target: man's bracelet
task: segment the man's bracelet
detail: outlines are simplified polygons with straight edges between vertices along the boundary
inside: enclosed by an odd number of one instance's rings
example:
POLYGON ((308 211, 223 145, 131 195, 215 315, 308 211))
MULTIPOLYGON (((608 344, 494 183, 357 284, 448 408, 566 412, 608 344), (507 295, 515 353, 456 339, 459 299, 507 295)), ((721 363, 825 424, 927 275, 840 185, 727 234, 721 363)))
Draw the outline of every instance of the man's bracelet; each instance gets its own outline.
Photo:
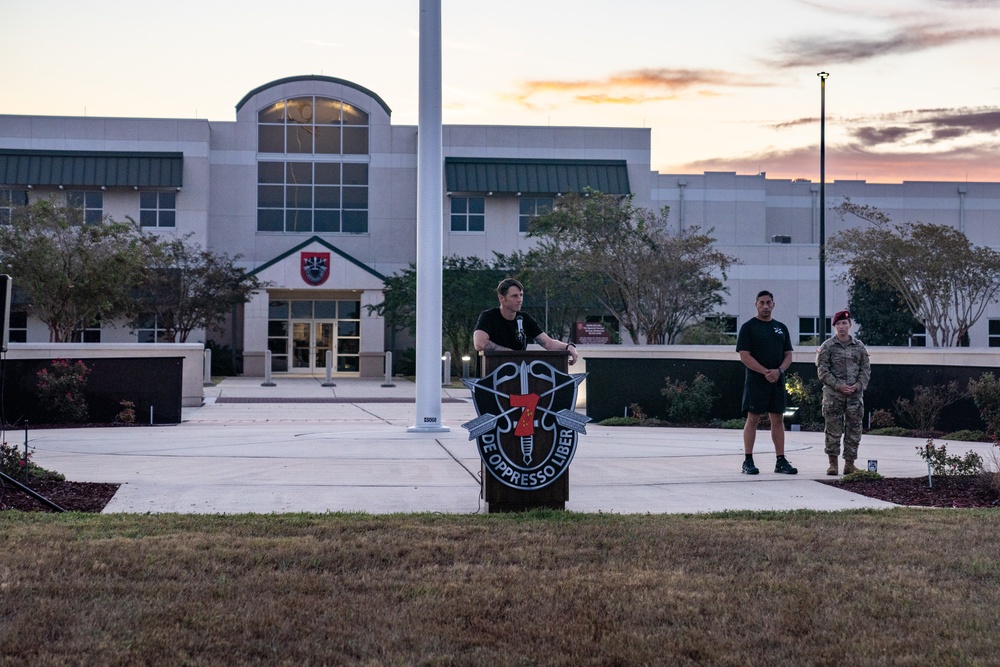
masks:
POLYGON ((567 343, 565 350, 568 351, 570 347, 576 348, 576 345, 572 343, 567 343))

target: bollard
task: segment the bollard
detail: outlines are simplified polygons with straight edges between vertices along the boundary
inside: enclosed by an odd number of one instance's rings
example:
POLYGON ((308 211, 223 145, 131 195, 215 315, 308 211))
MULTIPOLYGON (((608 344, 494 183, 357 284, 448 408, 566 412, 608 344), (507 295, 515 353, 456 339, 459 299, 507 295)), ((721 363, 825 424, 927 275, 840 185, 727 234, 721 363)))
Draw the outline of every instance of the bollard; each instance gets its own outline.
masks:
POLYGON ((462 355, 463 371, 463 379, 469 379, 470 375, 469 374, 471 357, 468 355, 462 355))
POLYGON ((392 351, 386 351, 385 356, 385 380, 381 387, 395 387, 395 385, 392 381, 392 351))
POLYGON ((442 357, 442 386, 451 386, 451 355, 450 351, 446 351, 442 357))
POLYGON ((151 403, 150 408, 150 423, 151 427, 154 423, 154 407, 151 403))
POLYGON ((23 467, 25 484, 27 484, 28 480, 29 465, 28 464, 29 453, 28 442, 29 444, 28 435, 28 427, 29 421, 24 419, 24 448, 23 467))
POLYGON ((265 350, 264 369, 264 382, 260 385, 263 387, 272 387, 276 386, 274 382, 272 382, 271 375, 272 371, 271 360, 272 354, 270 350, 265 350))
POLYGON ((325 353, 325 382, 320 386, 327 387, 335 387, 336 385, 332 380, 333 354, 332 350, 327 350, 325 353))
POLYGON ((208 387, 215 386, 211 379, 212 355, 212 350, 207 347, 204 351, 203 381, 203 387, 208 387))

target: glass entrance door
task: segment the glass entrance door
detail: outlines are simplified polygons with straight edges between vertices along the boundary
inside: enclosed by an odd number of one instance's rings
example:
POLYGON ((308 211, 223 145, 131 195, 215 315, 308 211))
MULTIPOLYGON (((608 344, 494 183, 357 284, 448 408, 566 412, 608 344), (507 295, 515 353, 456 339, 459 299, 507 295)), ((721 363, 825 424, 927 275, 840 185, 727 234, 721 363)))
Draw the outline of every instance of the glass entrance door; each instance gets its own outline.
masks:
POLYGON ((319 373, 325 370, 326 351, 334 351, 335 341, 334 337, 335 321, 296 321, 292 320, 292 372, 300 372, 319 373))

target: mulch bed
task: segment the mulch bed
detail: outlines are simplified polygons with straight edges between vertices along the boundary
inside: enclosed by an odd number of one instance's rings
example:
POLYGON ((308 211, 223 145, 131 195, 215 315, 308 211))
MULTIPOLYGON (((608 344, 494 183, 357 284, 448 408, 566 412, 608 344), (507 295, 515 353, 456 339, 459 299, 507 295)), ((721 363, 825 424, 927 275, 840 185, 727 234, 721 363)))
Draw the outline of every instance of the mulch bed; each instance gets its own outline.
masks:
MULTIPOLYGON (((51 480, 31 479, 27 485, 34 491, 67 511, 98 513, 102 511, 117 491, 120 485, 113 483, 95 483, 51 480)), ((5 480, 0 478, 0 510, 17 510, 25 512, 53 512, 57 511, 5 480)))
POLYGON ((991 485, 991 475, 978 476, 935 476, 930 487, 927 476, 912 478, 884 478, 880 480, 860 480, 848 482, 823 480, 827 484, 868 497, 908 506, 951 508, 1000 508, 1000 490, 991 485))

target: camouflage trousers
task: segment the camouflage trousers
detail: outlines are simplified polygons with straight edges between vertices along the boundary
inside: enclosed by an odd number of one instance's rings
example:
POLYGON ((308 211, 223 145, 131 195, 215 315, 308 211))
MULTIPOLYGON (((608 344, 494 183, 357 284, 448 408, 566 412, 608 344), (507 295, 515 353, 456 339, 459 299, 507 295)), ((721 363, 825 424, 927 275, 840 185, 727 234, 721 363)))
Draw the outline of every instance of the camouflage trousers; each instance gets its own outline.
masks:
POLYGON ((822 406, 822 411, 825 421, 825 453, 830 456, 839 456, 841 448, 841 440, 843 440, 843 459, 852 461, 856 459, 862 433, 864 410, 863 396, 845 396, 841 394, 832 395, 824 391, 822 406))

